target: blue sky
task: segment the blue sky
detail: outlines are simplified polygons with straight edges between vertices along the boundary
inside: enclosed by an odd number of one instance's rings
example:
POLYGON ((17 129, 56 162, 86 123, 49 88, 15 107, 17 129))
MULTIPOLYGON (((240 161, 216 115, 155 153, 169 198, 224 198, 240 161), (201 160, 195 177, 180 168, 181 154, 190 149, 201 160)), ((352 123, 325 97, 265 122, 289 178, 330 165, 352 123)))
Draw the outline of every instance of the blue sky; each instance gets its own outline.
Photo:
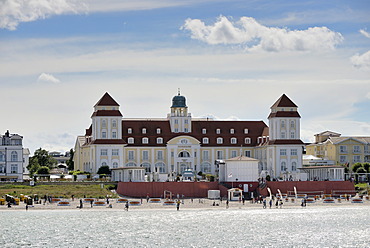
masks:
POLYGON ((191 0, 174 1, 170 0, 102 1, 94 0, 0 0, 0 55, 1 114, 0 131, 23 134, 25 146, 30 148, 32 152, 39 147, 54 151, 66 151, 73 147, 77 135, 82 135, 89 124, 94 103, 107 91, 121 104, 121 111, 126 118, 146 117, 165 118, 178 87, 186 97, 190 112, 194 117, 211 116, 222 119, 266 120, 272 104, 285 92, 298 106, 301 117, 301 139, 307 142, 313 141, 313 135, 322 131, 329 130, 348 135, 370 136, 370 3, 366 1, 303 1, 191 0))

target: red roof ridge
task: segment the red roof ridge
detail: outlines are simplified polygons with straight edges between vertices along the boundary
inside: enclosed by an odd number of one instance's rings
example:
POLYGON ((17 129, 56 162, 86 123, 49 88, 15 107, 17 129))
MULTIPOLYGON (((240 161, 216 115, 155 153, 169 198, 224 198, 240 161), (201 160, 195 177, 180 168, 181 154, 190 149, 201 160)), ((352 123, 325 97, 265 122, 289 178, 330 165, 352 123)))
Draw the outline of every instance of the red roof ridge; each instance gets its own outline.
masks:
POLYGON ((272 105, 271 109, 272 108, 281 107, 297 107, 297 105, 288 97, 284 94, 272 105))
POLYGON ((107 91, 102 97, 95 105, 94 107, 97 106, 120 106, 109 94, 107 91))

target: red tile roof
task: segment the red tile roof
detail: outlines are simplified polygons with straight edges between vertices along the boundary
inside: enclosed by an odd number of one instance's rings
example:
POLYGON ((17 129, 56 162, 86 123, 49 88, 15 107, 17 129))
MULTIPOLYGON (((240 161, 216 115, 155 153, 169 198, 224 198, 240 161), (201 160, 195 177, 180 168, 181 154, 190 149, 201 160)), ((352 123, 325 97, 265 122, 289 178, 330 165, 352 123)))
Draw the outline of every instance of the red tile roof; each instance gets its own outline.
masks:
POLYGON ((118 116, 122 117, 122 115, 120 111, 118 110, 98 110, 94 112, 91 117, 98 116, 118 116))
POLYGON ((103 96, 95 105, 96 106, 119 106, 119 105, 108 93, 107 91, 103 96))
POLYGON ((126 142, 122 139, 95 139, 97 140, 93 140, 90 144, 105 144, 109 145, 108 144, 112 145, 119 144, 126 144, 126 142))
POLYGON ((295 105, 284 93, 272 106, 271 108, 282 107, 297 107, 297 105, 295 105))
POLYGON ((297 111, 278 111, 274 113, 270 113, 270 116, 269 114, 268 118, 279 117, 296 117, 300 118, 301 117, 297 111))
POLYGON ((184 135, 185 136, 190 136, 195 138, 201 142, 203 147, 210 146, 233 146, 238 147, 243 146, 256 146, 258 137, 262 136, 264 131, 267 127, 263 121, 200 121, 192 120, 192 132, 188 133, 171 133, 170 124, 168 120, 122 120, 122 138, 127 141, 129 137, 134 138, 134 144, 128 144, 128 146, 165 146, 168 141, 176 137, 184 135), (149 139, 149 144, 142 144, 142 138, 145 137, 149 139), (163 144, 157 144, 156 139, 159 137, 163 138, 163 144), (223 143, 218 145, 216 141, 218 137, 223 138, 223 143), (247 138, 251 138, 251 144, 245 144, 244 139, 247 138), (202 141, 205 137, 209 139, 209 144, 203 144, 202 141), (237 144, 231 144, 231 138, 237 138, 237 144), (142 134, 142 129, 146 127, 146 134, 142 134), (157 128, 161 128, 161 133, 157 135, 157 128), (201 133, 204 127, 207 131, 206 134, 201 133), (128 134, 128 128, 132 128, 132 133, 128 134), (215 129, 220 129, 221 133, 217 134, 215 129), (234 134, 230 134, 230 129, 234 129, 234 134), (248 134, 244 134, 244 129, 248 129, 248 134))

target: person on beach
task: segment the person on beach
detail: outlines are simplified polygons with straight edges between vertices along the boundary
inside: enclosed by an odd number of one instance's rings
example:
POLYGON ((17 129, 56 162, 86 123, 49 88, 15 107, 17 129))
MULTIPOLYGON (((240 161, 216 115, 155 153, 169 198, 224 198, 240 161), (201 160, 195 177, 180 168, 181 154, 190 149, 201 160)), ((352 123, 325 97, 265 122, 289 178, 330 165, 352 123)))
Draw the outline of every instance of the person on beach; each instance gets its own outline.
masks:
POLYGON ((229 206, 229 200, 227 198, 226 203, 226 207, 228 210, 229 206))
POLYGON ((270 197, 269 204, 270 210, 272 206, 272 199, 270 197))
POLYGON ((181 203, 179 199, 178 198, 176 205, 177 211, 179 211, 180 206, 180 202, 181 203))
POLYGON ((263 202, 263 208, 266 209, 266 199, 264 199, 263 202))
POLYGON ((92 209, 93 206, 93 200, 90 201, 91 207, 92 209))
POLYGON ((83 207, 83 203, 81 198, 80 200, 80 204, 79 208, 82 209, 83 207))
POLYGON ((283 202, 281 198, 279 201, 279 205, 281 209, 282 208, 283 202))
POLYGON ((26 204, 26 211, 28 211, 28 204, 26 204))
POLYGON ((279 202, 279 200, 277 199, 275 204, 276 208, 278 208, 279 202))
POLYGON ((125 205, 125 210, 128 211, 129 207, 129 205, 128 200, 125 205))

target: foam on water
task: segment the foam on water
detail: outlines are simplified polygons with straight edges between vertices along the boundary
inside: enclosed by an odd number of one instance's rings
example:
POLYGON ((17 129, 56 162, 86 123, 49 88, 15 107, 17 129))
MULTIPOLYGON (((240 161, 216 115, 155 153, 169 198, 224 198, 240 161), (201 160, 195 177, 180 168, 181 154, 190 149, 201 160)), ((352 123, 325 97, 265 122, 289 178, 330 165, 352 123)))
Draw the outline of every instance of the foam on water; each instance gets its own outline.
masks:
POLYGON ((274 209, 228 210, 139 210, 131 209, 127 212, 114 210, 109 211, 89 210, 65 210, 25 211, 1 211, 0 242, 0 247, 145 247, 161 247, 165 246, 180 247, 370 247, 370 210, 365 207, 352 207, 340 208, 274 209))

